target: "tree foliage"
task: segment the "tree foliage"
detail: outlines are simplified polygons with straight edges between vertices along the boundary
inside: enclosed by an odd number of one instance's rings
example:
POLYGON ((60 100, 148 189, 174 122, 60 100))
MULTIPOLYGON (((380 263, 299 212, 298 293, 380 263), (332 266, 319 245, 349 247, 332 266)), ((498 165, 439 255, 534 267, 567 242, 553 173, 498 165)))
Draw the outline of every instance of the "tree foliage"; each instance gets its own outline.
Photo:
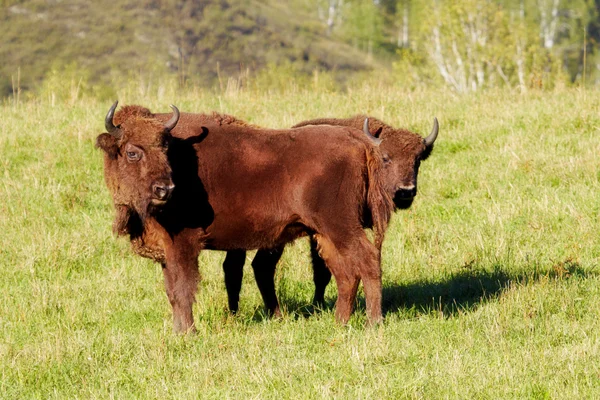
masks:
POLYGON ((503 0, 499 1, 481 0, 347 0, 343 2, 336 0, 339 17, 331 32, 357 47, 364 47, 368 42, 368 50, 378 54, 395 52, 399 55, 394 65, 401 80, 409 81, 413 84, 442 83, 458 92, 466 92, 488 87, 509 86, 525 91, 529 88, 547 88, 580 81, 585 67, 588 75, 596 78, 598 68, 593 61, 598 58, 593 45, 599 39, 597 0, 503 0), (584 52, 587 58, 584 66, 584 52))

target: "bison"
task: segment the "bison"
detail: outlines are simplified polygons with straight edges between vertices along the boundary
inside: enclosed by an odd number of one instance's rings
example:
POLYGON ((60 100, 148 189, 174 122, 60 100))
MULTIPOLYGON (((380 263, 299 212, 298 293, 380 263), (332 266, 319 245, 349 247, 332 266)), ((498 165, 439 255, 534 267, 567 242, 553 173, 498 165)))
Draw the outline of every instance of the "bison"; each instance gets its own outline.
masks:
MULTIPOLYGON (((410 207, 417 191, 417 176, 420 163, 430 155, 439 131, 439 126, 436 118, 429 137, 424 138, 407 130, 394 128, 377 119, 361 115, 346 119, 336 119, 332 118, 311 120, 299 123, 293 128, 311 125, 336 125, 360 128, 380 146, 385 166, 384 171, 384 186, 392 198, 396 209, 405 209, 410 207), (376 132, 371 136, 370 127, 376 132)), ((276 266, 283 252, 283 246, 275 248, 258 250, 252 264, 256 280, 267 310, 270 315, 281 315, 275 291, 274 276, 276 266)), ((228 250, 223 266, 230 312, 236 313, 239 306, 239 297, 246 254, 246 250, 228 250)), ((315 288, 313 304, 320 305, 324 304, 324 295, 326 287, 331 279, 331 273, 318 253, 316 242, 312 236, 310 240, 315 288)), ((189 127, 204 123, 216 123, 220 125, 233 125, 250 126, 249 124, 232 116, 214 112, 210 114, 183 114, 179 123, 189 127)), ((145 108, 138 106, 125 106, 116 114, 115 120, 124 120, 135 114, 155 118, 161 121, 168 121, 170 114, 155 114, 145 108)), ((376 246, 381 249, 383 234, 376 239, 376 246)), ((139 254, 148 251, 141 246, 137 246, 139 254)), ((366 228, 371 227, 368 219, 362 224, 366 228)))
POLYGON ((375 235, 380 241, 393 209, 393 203, 383 180, 384 156, 370 139, 354 128, 337 126, 312 126, 283 130, 266 130, 242 124, 196 123, 191 115, 180 120, 180 112, 173 106, 173 115, 165 122, 145 113, 133 113, 116 126, 113 120, 117 101, 105 117, 106 132, 97 137, 97 146, 103 150, 105 180, 113 199, 116 215, 113 225, 117 234, 128 234, 137 253, 162 263, 167 296, 172 306, 174 330, 183 332, 195 329, 192 308, 199 278, 198 255, 202 249, 229 250, 276 249, 303 235, 311 235, 316 242, 318 251, 335 277, 338 288, 336 318, 344 324, 350 318, 359 282, 363 280, 369 321, 375 323, 381 320, 381 270, 378 248, 368 240, 362 228, 368 220, 374 227, 375 235))
MULTIPOLYGON (((396 129, 375 118, 359 115, 348 119, 318 119, 301 122, 292 128, 297 128, 314 125, 329 125, 362 128, 367 135, 371 135, 370 129, 374 130, 374 136, 382 151, 385 163, 383 180, 385 189, 392 198, 396 209, 406 209, 410 207, 417 193, 417 178, 420 162, 425 160, 430 155, 439 131, 438 121, 435 117, 431 133, 425 138, 404 129, 396 129)), ((283 252, 283 247, 272 249, 264 249, 258 251, 252 263, 257 282, 269 314, 280 315, 279 306, 275 292, 273 279, 275 268, 283 252)), ((242 250, 228 251, 223 265, 230 310, 235 313, 238 308, 240 290, 246 253, 242 250)), ((318 251, 316 242, 312 236, 310 240, 315 290, 313 305, 323 305, 325 290, 331 279, 331 273, 318 251)), ((381 242, 376 240, 376 244, 380 250, 381 242)), ((370 227, 365 223, 364 228, 370 227)))

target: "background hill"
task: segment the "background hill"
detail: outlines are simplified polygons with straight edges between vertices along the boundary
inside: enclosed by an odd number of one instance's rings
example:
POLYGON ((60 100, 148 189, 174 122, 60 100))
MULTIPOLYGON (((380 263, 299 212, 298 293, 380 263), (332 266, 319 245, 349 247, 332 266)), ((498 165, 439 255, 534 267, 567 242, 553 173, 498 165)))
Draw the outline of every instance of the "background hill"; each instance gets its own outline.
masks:
POLYGON ((215 84, 219 76, 236 76, 245 69, 258 70, 270 64, 292 64, 296 71, 309 73, 315 69, 339 71, 342 78, 349 72, 369 70, 372 64, 364 53, 339 39, 327 37, 323 24, 313 15, 283 2, 225 0, 179 1, 163 0, 94 2, 79 0, 59 1, 26 0, 10 2, 0 10, 0 59, 4 60, 0 66, 0 90, 3 95, 10 94, 20 67, 20 84, 23 89, 28 89, 40 82, 54 69, 60 69, 67 65, 84 72, 93 83, 106 83, 116 75, 141 72, 158 76, 174 73, 179 79, 204 84, 215 84))
POLYGON ((0 0, 0 97, 10 95, 15 87, 30 92, 44 82, 54 85, 51 92, 71 81, 80 82, 96 96, 104 89, 110 98, 118 86, 140 76, 147 82, 176 81, 180 86, 189 85, 197 87, 226 86, 230 77, 238 87, 247 84, 249 76, 262 89, 274 75, 280 87, 325 71, 327 84, 346 83, 358 73, 376 82, 395 85, 403 89, 442 87, 461 93, 488 88, 509 87, 524 92, 530 89, 596 84, 600 75, 600 58, 597 51, 600 38, 599 0, 502 0, 493 2, 480 0, 458 0, 450 2, 427 0, 144 0, 85 1, 81 0, 0 0))

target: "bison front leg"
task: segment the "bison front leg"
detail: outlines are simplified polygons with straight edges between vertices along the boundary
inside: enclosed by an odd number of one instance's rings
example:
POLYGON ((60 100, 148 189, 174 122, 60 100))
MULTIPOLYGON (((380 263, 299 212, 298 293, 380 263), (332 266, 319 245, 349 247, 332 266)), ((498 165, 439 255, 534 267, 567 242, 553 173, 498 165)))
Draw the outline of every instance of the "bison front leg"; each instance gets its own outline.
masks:
POLYGON ((354 248, 357 253, 355 259, 358 264, 357 266, 363 283, 363 287, 365 295, 367 316, 370 325, 379 324, 382 320, 382 275, 380 262, 381 256, 380 250, 367 239, 363 232, 362 236, 357 237, 357 242, 354 248))
POLYGON ((194 251, 193 247, 187 243, 178 243, 176 242, 166 247, 166 262, 163 266, 163 271, 165 282, 166 294, 172 306, 173 314, 174 331, 180 333, 185 333, 195 331, 192 309, 199 280, 198 261, 198 251, 194 251))

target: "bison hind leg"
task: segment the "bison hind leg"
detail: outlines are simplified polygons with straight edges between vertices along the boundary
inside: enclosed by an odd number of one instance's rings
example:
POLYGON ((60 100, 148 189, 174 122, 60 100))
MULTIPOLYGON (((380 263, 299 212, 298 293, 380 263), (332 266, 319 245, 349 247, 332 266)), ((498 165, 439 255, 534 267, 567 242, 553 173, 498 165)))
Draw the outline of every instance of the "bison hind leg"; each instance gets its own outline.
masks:
POLYGON ((370 324, 379 323, 382 319, 381 304, 382 296, 381 273, 378 250, 368 239, 364 231, 360 229, 355 232, 349 232, 342 236, 343 240, 334 241, 325 235, 314 234, 319 254, 335 278, 338 288, 338 298, 336 304, 336 317, 340 322, 345 323, 349 320, 357 294, 358 284, 362 279, 367 307, 367 316, 370 324))
POLYGON ((313 301, 313 305, 320 307, 324 307, 325 303, 324 297, 326 288, 330 281, 332 276, 323 259, 319 254, 317 247, 318 245, 315 238, 311 235, 310 240, 312 265, 313 269, 313 278, 315 285, 315 291, 313 301))
POLYGON ((232 250, 227 251, 225 259, 223 263, 224 277, 226 289, 228 297, 228 303, 229 309, 232 314, 237 314, 239 307, 239 298, 243 276, 243 269, 245 262, 246 252, 243 250, 232 250))
POLYGON ((270 249, 271 250, 265 249, 258 250, 252 262, 253 269, 257 285, 259 289, 269 316, 277 317, 281 317, 281 313, 275 289, 274 277, 276 266, 282 255, 284 247, 283 246, 270 249))

